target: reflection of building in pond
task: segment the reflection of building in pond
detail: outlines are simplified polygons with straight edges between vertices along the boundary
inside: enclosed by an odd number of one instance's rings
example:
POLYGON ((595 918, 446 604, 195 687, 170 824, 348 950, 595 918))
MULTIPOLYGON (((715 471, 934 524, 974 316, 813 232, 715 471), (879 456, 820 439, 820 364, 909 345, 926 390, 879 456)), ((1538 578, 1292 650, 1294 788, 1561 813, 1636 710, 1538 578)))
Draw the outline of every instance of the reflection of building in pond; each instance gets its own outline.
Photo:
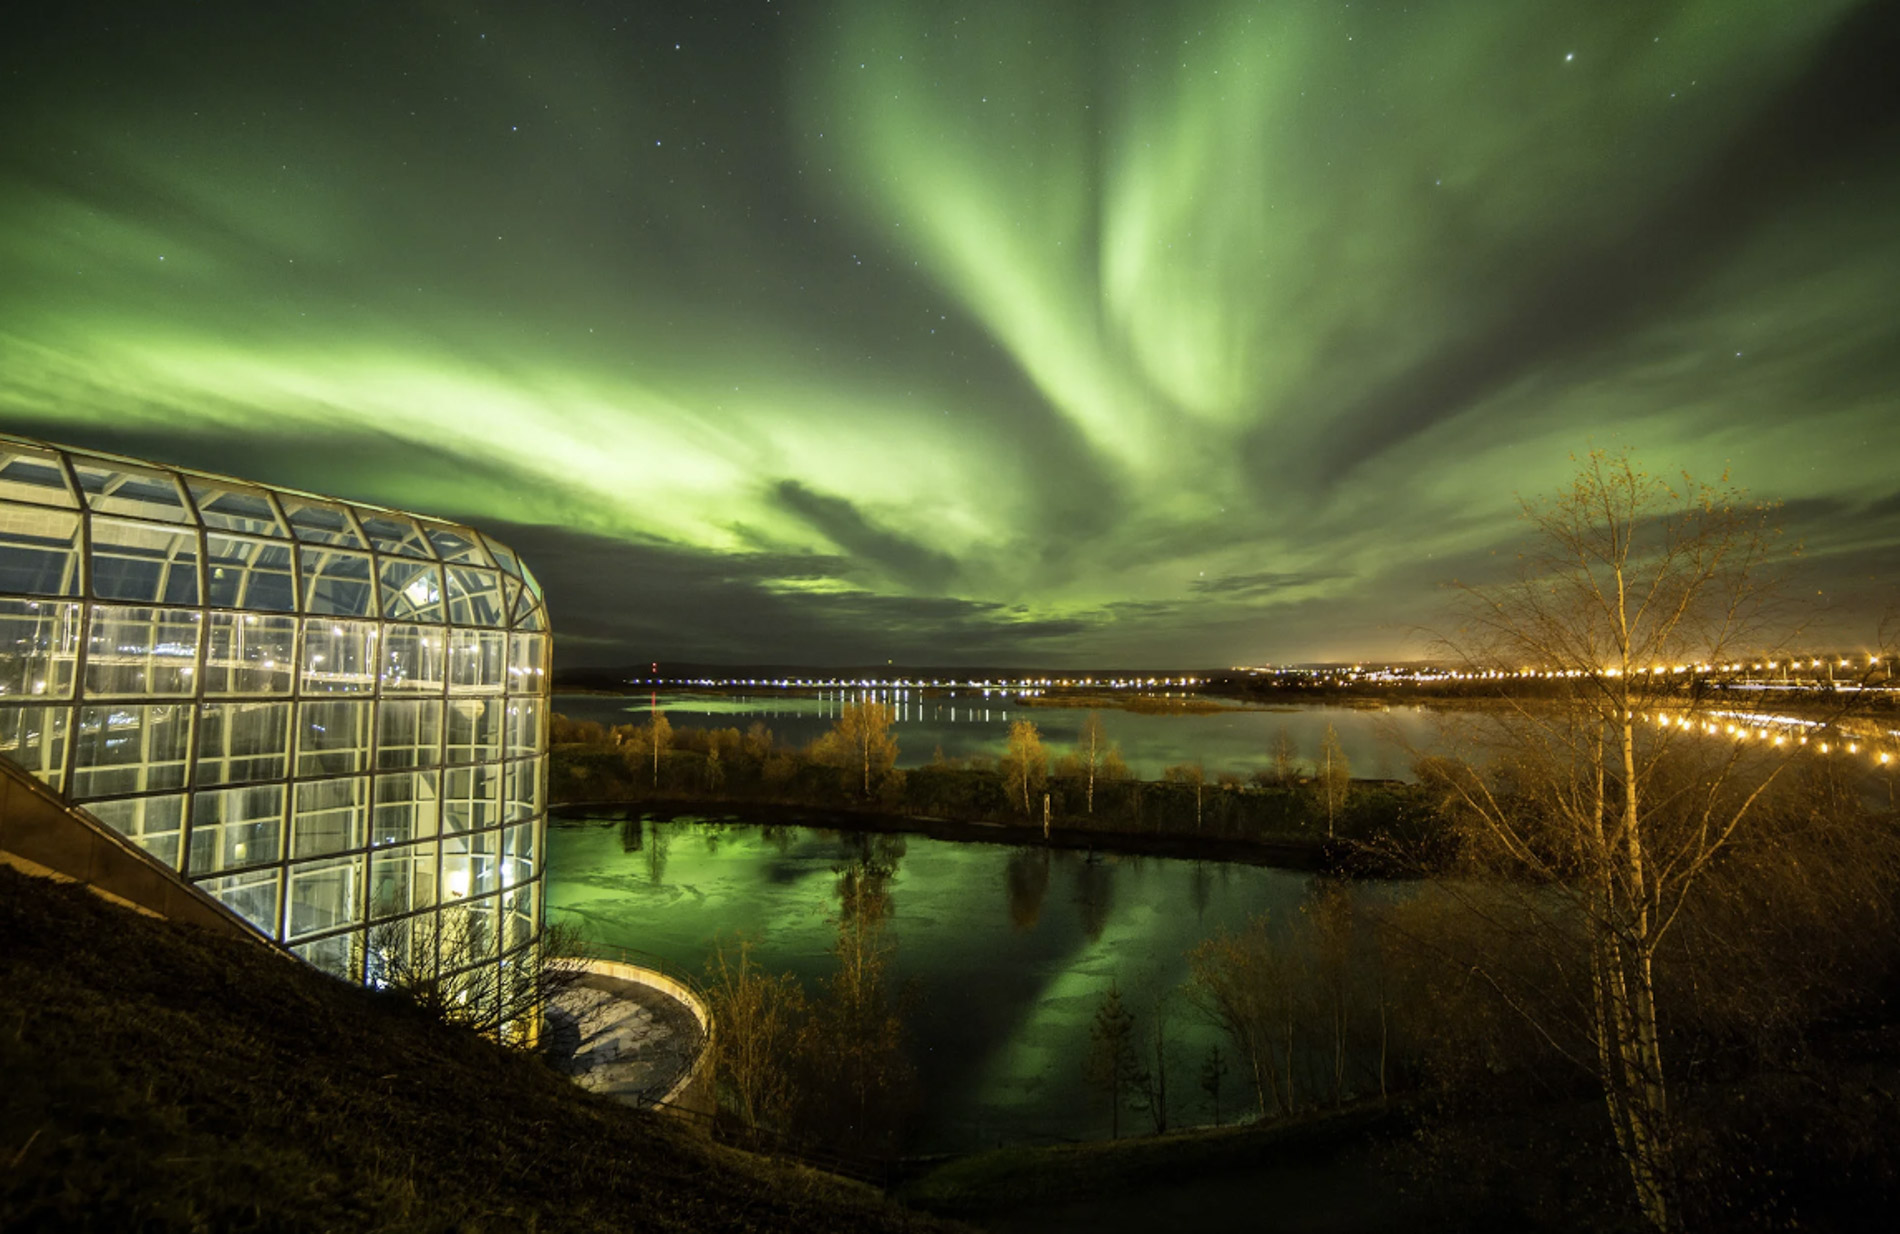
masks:
POLYGON ((309 962, 349 979, 380 983, 389 972, 436 968, 482 998, 511 987, 540 934, 541 855, 545 831, 547 626, 539 585, 508 548, 464 526, 163 466, 0 436, 0 752, 309 962))

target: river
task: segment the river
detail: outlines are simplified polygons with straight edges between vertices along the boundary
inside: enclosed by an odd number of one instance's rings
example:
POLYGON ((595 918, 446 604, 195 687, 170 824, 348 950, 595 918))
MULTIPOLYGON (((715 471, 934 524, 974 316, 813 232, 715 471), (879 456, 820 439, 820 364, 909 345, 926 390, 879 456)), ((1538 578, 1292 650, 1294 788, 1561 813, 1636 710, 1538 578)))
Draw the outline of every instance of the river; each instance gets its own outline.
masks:
MULTIPOLYGON (((1163 999, 1171 1002, 1170 1111, 1173 1125, 1211 1122, 1212 1108, 1197 1082, 1201 1060, 1220 1037, 1179 999, 1189 948, 1221 927, 1238 929, 1263 911, 1275 922, 1295 921, 1313 876, 1258 866, 1053 851, 1035 847, 755 825, 728 818, 556 824, 549 834, 547 889, 550 920, 575 922, 599 943, 638 949, 698 973, 718 939, 747 934, 767 970, 794 972, 812 990, 830 967, 837 870, 873 848, 896 867, 890 891, 896 976, 912 984, 916 1001, 908 1021, 921 1098, 912 1151, 963 1151, 1000 1144, 1105 1137, 1111 1129, 1106 1097, 1086 1085, 1081 1069, 1097 1004, 1113 981, 1145 1030, 1163 999)), ((1224 1115, 1231 1116, 1245 1101, 1237 1067, 1223 1094, 1224 1115)), ((1124 1111, 1123 1134, 1142 1125, 1124 1111)))
MULTIPOLYGON (((1142 714, 1112 707, 1099 710, 1105 730, 1137 777, 1157 780, 1167 765, 1202 759, 1210 777, 1225 772, 1246 776, 1267 765, 1274 736, 1284 727, 1309 769, 1328 723, 1336 728, 1355 777, 1409 780, 1414 749, 1432 748, 1437 734, 1430 709, 1404 705, 1387 707, 1293 706, 1266 709, 1233 707, 1206 714, 1142 714)), ((1065 753, 1077 739, 1087 708, 1019 706, 1013 696, 967 689, 941 695, 902 690, 880 691, 874 696, 893 705, 899 767, 926 765, 939 749, 948 758, 1002 754, 1011 720, 1033 720, 1053 758, 1065 753)), ((556 695, 552 708, 572 719, 614 724, 644 724, 656 704, 675 726, 747 728, 754 720, 766 724, 780 741, 800 746, 830 730, 842 705, 859 696, 856 692, 831 691, 807 695, 662 692, 650 697, 556 695)))

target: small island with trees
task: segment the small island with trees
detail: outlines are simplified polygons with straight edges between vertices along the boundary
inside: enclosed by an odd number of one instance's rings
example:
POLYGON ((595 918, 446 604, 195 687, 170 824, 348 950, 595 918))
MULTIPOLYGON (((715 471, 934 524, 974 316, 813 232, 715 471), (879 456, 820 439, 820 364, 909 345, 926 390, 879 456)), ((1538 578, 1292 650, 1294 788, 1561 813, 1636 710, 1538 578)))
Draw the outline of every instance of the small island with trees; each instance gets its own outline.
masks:
POLYGON ((1134 777, 1094 711, 1088 712, 1073 748, 1052 754, 1032 718, 1012 720, 1001 757, 934 758, 922 766, 899 768, 890 704, 869 698, 844 704, 832 731, 800 748, 779 743, 764 722, 740 729, 674 726, 658 708, 649 723, 612 726, 555 715, 551 725, 551 798, 559 814, 619 808, 685 812, 741 806, 848 828, 910 830, 962 839, 1015 842, 1029 835, 1057 845, 1300 865, 1351 862, 1372 853, 1366 841, 1419 830, 1430 810, 1429 794, 1409 782, 1355 780, 1339 737, 1328 727, 1308 773, 1290 734, 1282 731, 1253 776, 1210 775, 1199 762, 1168 766, 1157 781, 1134 777))

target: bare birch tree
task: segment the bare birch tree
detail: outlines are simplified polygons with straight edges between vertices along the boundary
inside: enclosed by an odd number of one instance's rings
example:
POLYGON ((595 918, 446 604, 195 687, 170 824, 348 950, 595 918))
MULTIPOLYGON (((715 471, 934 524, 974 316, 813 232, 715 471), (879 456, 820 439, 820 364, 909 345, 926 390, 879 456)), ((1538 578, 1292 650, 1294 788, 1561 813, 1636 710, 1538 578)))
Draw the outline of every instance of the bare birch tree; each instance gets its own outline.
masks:
POLYGON ((1279 786, 1293 785, 1298 775, 1299 757, 1297 744, 1290 729, 1284 723, 1276 728, 1270 751, 1273 782, 1279 786))
POLYGON ((748 1135, 781 1130, 798 1098, 790 1063, 797 1038, 810 1013, 801 987, 791 974, 767 975, 753 957, 753 942, 740 936, 730 952, 722 939, 706 965, 711 1008, 718 1029, 713 1039, 717 1081, 722 1097, 748 1135))
POLYGON ((1184 992, 1188 1004, 1224 1032, 1252 1088, 1258 1113, 1263 1118, 1274 1112, 1288 1116, 1296 1109, 1293 1062, 1296 1006, 1304 977, 1288 952, 1270 937, 1267 919, 1262 914, 1237 933, 1223 929, 1188 952, 1190 978, 1184 992))
MULTIPOLYGON (((1699 670, 1758 647, 1768 600, 1764 571, 1772 538, 1769 509, 1745 503, 1729 488, 1647 476, 1624 454, 1586 457, 1569 491, 1523 510, 1539 542, 1508 585, 1464 589, 1466 624, 1451 646, 1469 670, 1536 670, 1556 684, 1555 698, 1507 697, 1469 720, 1482 756, 1474 763, 1442 762, 1434 776, 1463 822, 1467 855, 1494 873, 1539 886, 1536 904, 1553 908, 1553 930, 1582 940, 1589 982, 1581 1028, 1641 1213, 1658 1230, 1677 1229, 1668 1073, 1658 1021, 1657 958, 1690 895, 1752 812, 1783 762, 1751 753, 1747 742, 1709 740, 1701 714, 1713 704, 1693 685, 1699 670)), ((1534 1019, 1538 1013, 1521 1000, 1514 1009, 1534 1019)))
POLYGON ((1047 754, 1035 724, 1027 720, 1018 720, 1011 723, 1003 765, 1005 780, 1012 797, 1018 800, 1025 815, 1030 813, 1032 795, 1041 791, 1047 777, 1047 754))
POLYGON ((1350 766, 1341 740, 1334 726, 1329 721, 1323 733, 1319 758, 1316 763, 1317 772, 1316 787, 1322 799, 1326 812, 1328 838, 1332 838, 1335 832, 1336 816, 1343 808, 1350 790, 1351 776, 1350 766))
POLYGON ((897 743, 890 733, 895 711, 887 704, 867 699, 845 704, 833 729, 826 739, 836 756, 847 767, 860 773, 862 794, 866 797, 871 796, 873 781, 882 777, 894 765, 898 751, 897 743))
POLYGON ((1075 753, 1077 765, 1085 781, 1086 812, 1092 815, 1096 781, 1111 750, 1098 711, 1090 710, 1085 716, 1078 738, 1075 753))
POLYGON ((657 789, 662 758, 671 741, 672 731, 670 722, 664 713, 655 707, 652 714, 652 719, 647 731, 647 743, 650 747, 652 759, 652 783, 657 789))

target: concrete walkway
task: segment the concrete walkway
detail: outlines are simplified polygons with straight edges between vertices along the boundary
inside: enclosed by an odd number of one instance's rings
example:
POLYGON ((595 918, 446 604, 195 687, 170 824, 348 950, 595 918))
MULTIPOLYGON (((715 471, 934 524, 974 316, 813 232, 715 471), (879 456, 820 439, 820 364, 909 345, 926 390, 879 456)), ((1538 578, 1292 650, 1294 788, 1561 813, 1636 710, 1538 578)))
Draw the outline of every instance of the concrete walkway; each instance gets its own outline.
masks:
POLYGON ((555 999, 548 1011, 551 1053, 560 1067, 583 1087, 644 1109, 661 1100, 688 1072, 703 1047, 703 1029, 690 1008, 670 994, 645 983, 599 973, 587 973, 578 984, 555 999))

